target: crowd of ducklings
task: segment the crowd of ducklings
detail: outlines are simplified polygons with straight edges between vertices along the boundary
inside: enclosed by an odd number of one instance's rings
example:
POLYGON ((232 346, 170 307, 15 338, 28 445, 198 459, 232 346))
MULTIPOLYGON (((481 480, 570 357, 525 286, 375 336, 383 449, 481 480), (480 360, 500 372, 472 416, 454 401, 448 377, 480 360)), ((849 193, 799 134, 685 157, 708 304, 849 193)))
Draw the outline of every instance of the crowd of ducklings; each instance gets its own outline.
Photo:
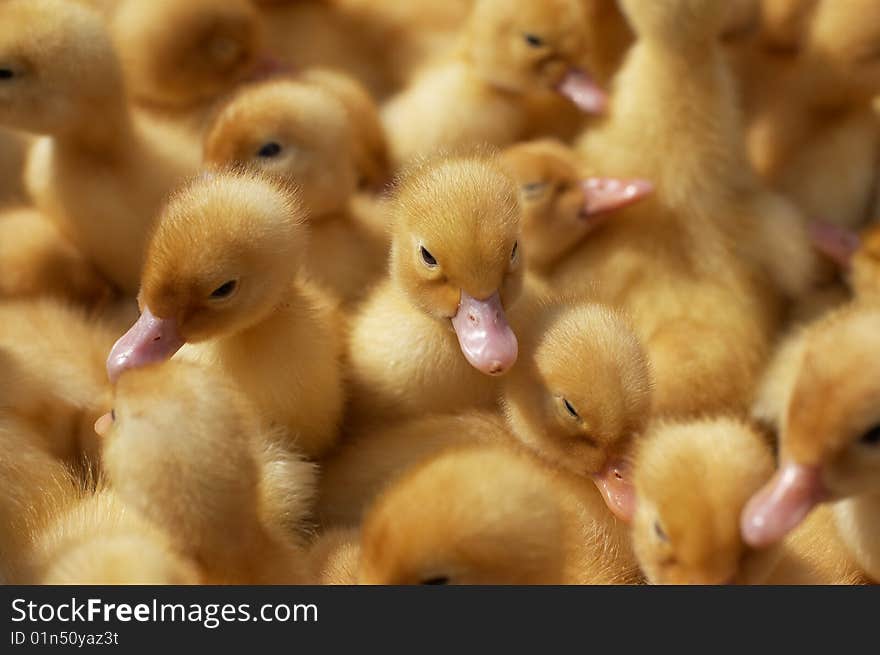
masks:
POLYGON ((861 584, 880 581, 880 368, 880 263, 880 25, 878 0, 1 0, 0 16, 0 582, 32 584, 861 584))

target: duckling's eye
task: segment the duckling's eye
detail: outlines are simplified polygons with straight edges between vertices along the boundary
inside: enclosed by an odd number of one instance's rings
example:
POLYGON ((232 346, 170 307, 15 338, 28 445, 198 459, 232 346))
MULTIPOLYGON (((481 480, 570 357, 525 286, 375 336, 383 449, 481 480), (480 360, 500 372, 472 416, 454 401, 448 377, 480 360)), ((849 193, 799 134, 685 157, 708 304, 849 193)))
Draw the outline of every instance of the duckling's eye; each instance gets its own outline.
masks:
POLYGON ((875 446, 880 445, 880 425, 876 425, 863 434, 863 435, 860 439, 861 443, 866 445, 875 446))
POLYGON ((258 156, 262 158, 271 158, 275 157, 281 153, 282 147, 279 143, 275 142, 269 142, 260 147, 257 153, 258 156))
POLYGON ((545 41, 537 35, 531 33, 527 33, 522 36, 530 47, 537 48, 543 47, 545 45, 545 41))
POLYGON ((519 241, 515 242, 512 249, 510 258, 511 262, 515 262, 518 254, 518 242, 519 241))
POLYGON ((420 246, 420 253, 422 260, 428 268, 435 268, 438 264, 437 260, 434 257, 424 246, 420 246))
POLYGON ((654 530, 657 537, 664 542, 668 542, 668 537, 661 525, 659 521, 655 521, 654 526, 654 530))
POLYGON ((533 183, 528 183, 522 186, 523 195, 528 199, 535 199, 541 196, 544 192, 548 185, 546 182, 531 182, 533 183))
POLYGON ((115 421, 116 419, 115 408, 113 408, 110 413, 111 417, 111 420, 115 421))
POLYGON ((230 280, 214 290, 210 295, 211 298, 216 299, 224 299, 229 297, 237 288, 237 280, 230 280))
POLYGON ((0 80, 12 79, 15 76, 12 70, 4 68, 0 68, 0 80))
POLYGON ((566 398, 562 398, 563 405, 566 410, 572 417, 576 419, 580 419, 580 417, 576 410, 570 402, 566 398))
POLYGON ((442 576, 423 579, 419 584, 422 585, 448 585, 450 581, 448 577, 442 576))

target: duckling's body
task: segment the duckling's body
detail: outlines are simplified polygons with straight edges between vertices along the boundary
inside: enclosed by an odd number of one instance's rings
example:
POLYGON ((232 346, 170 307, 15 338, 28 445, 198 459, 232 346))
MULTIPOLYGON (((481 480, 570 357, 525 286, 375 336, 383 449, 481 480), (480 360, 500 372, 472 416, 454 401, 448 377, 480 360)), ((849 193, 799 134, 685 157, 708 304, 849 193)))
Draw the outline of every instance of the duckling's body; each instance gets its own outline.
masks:
POLYGON ((377 287, 364 302, 350 324, 348 355, 352 415, 373 418, 459 410, 493 404, 496 392, 495 377, 506 372, 516 360, 516 338, 504 315, 520 294, 523 273, 519 263, 519 210, 514 183, 491 159, 479 155, 436 160, 411 171, 398 188, 393 210, 392 247, 389 279, 377 287))
MULTIPOLYGON (((117 385, 113 416, 102 419, 103 425, 98 426, 106 440, 105 463, 108 476, 121 497, 171 535, 177 548, 200 564, 208 581, 232 583, 294 583, 303 579, 303 554, 293 534, 283 537, 276 527, 265 523, 262 450, 269 435, 260 428, 259 416, 232 383, 211 372, 183 362, 171 362, 125 373, 117 385)), ((313 479, 300 478, 299 485, 309 486, 313 479)))
POLYGON ((344 400, 340 361, 342 332, 331 302, 296 276, 306 234, 298 198, 288 189, 252 173, 220 172, 204 176, 179 193, 161 216, 149 248, 140 298, 143 313, 137 323, 117 342, 107 362, 112 379, 122 371, 171 357, 182 348, 181 357, 195 359, 233 378, 262 413, 267 425, 283 428, 290 443, 313 457, 330 447, 337 436, 344 400), (190 251, 192 243, 200 243, 199 254, 190 251))
POLYGON ((631 556, 625 528, 609 514, 591 482, 545 467, 530 454, 502 446, 473 446, 451 450, 414 468, 383 493, 367 515, 362 529, 360 579, 365 584, 622 584, 636 582, 640 578, 631 556), (441 496, 444 503, 431 502, 441 496))

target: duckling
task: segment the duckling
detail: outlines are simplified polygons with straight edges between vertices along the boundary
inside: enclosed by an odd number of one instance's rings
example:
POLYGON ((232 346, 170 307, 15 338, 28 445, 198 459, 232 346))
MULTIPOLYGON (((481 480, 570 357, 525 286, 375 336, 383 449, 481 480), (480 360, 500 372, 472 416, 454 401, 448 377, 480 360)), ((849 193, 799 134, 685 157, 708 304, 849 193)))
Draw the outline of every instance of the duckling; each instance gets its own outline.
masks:
POLYGON ((748 166, 731 78, 717 38, 724 18, 723 3, 700 3, 678 0, 652 3, 622 1, 621 6, 639 36, 616 80, 608 117, 585 132, 578 149, 588 162, 600 162, 605 175, 650 179, 655 189, 651 196, 621 211, 577 247, 552 274, 550 284, 571 290, 589 290, 599 281, 599 300, 626 310, 649 354, 655 378, 654 413, 679 416, 747 410, 773 334, 789 299, 797 297, 812 285, 815 257, 800 216, 788 202, 765 189, 748 166))
POLYGON ((739 528, 740 515, 748 499, 772 474, 774 462, 770 450, 762 436, 741 420, 721 417, 684 422, 659 422, 638 442, 634 478, 637 498, 632 538, 635 552, 641 567, 650 582, 656 584, 821 584, 853 582, 857 573, 829 522, 806 526, 800 540, 774 549, 754 549, 743 543, 739 528))
POLYGON ((494 404, 496 395, 496 376, 505 374, 517 360, 517 341, 505 314, 521 293, 523 272, 520 263, 519 230, 520 213, 514 181, 487 155, 439 158, 414 168, 401 180, 394 199, 390 277, 376 287, 360 307, 351 321, 348 352, 352 415, 373 418, 450 411, 494 404))
POLYGON ((384 492, 366 516, 361 533, 360 579, 362 584, 623 584, 639 581, 623 526, 610 516, 592 484, 543 466, 532 455, 500 446, 473 446, 448 451, 414 468, 384 492))
MULTIPOLYGON (((169 362, 124 373, 116 387, 113 413, 101 418, 95 427, 105 440, 104 461, 109 481, 122 499, 170 534, 177 548, 200 565, 209 581, 232 583, 291 583, 303 580, 303 550, 293 537, 283 538, 264 522, 261 452, 267 433, 263 432, 257 412, 231 381, 216 373, 187 362, 169 362)), ((313 481, 300 479, 299 483, 306 486, 313 481)))
POLYGON ((95 420, 109 408, 110 390, 105 374, 104 361, 114 339, 113 329, 101 320, 89 317, 85 311, 48 298, 34 300, 0 301, 0 415, 16 417, 27 422, 39 433, 47 451, 59 459, 78 465, 84 457, 91 467, 99 463, 99 445, 91 428, 95 420))
POLYGON ((877 408, 880 395, 880 382, 864 365, 880 352, 880 311, 875 303, 857 301, 807 327, 800 338, 789 347, 787 365, 769 371, 786 377, 775 385, 774 417, 779 427, 780 465, 772 479, 749 500, 742 518, 742 534, 747 543, 760 547, 777 542, 804 520, 818 503, 831 502, 840 535, 863 571, 875 582, 880 580, 880 535, 877 531, 877 517, 880 513, 877 467, 878 421, 877 408))
POLYGON ((38 209, 51 218, 104 277, 126 292, 136 292, 144 247, 154 214, 170 188, 187 172, 173 153, 150 141, 137 129, 127 106, 122 73, 102 17, 80 4, 56 0, 13 0, 0 6, 0 108, 0 123, 45 136, 36 140, 30 150, 25 176, 26 185, 38 209))
POLYGON ((116 380, 122 371, 172 357, 180 349, 182 357, 198 360, 234 379, 260 410, 267 423, 286 429, 288 441, 313 458, 328 448, 336 438, 344 403, 341 363, 342 338, 338 318, 331 303, 316 290, 296 277, 307 236, 303 210, 296 194, 284 186, 250 172, 218 171, 195 179, 172 199, 159 219, 147 253, 140 296, 141 317, 114 346, 106 362, 110 380, 116 380))
POLYGON ((111 30, 125 76, 128 94, 135 106, 137 120, 157 138, 169 139, 178 144, 194 166, 199 164, 204 129, 217 101, 239 84, 257 73, 264 60, 260 19, 257 9, 247 0, 196 0, 182 3, 174 0, 122 0, 113 12, 111 30))
POLYGON ((583 171, 584 166, 574 151, 552 138, 519 143, 507 149, 501 154, 505 165, 519 185, 523 214, 523 237, 528 246, 526 257, 527 270, 543 277, 550 275, 555 266, 573 250, 579 242, 614 215, 616 210, 637 202, 651 193, 654 187, 648 180, 593 177, 586 176, 583 171))
POLYGON ((585 13, 582 0, 529 1, 512 3, 501 0, 479 0, 462 30, 460 45, 452 55, 423 70, 406 89, 386 103, 382 112, 393 160, 398 165, 445 148, 455 150, 485 143, 497 146, 509 145, 528 135, 530 115, 529 96, 545 90, 556 90, 585 112, 601 112, 605 105, 605 95, 589 74, 579 68, 584 58, 585 13))
POLYGON ((210 128, 205 140, 205 161, 213 165, 249 165, 279 179, 300 186, 303 206, 307 210, 310 229, 309 248, 304 251, 303 275, 342 300, 351 303, 359 300, 384 271, 387 254, 384 244, 376 239, 354 219, 350 204, 358 184, 358 164, 362 165, 367 152, 362 147, 366 142, 355 138, 349 112, 333 92, 323 89, 319 85, 286 80, 278 80, 247 88, 224 107, 210 128))
POLYGON ((311 573, 312 584, 329 585, 355 585, 358 581, 358 571, 360 551, 359 531, 354 529, 336 529, 327 531, 320 536, 311 544, 308 555, 309 559, 308 567, 311 573))
POLYGON ((593 480, 612 512, 624 519, 632 514, 632 497, 627 458, 633 438, 640 433, 650 413, 650 374, 646 356, 626 321, 618 313, 601 306, 565 298, 548 298, 517 308, 515 320, 528 325, 523 330, 523 358, 500 383, 502 412, 474 411, 424 417, 385 425, 368 425, 351 430, 340 448, 324 460, 319 495, 318 516, 323 526, 358 524, 364 508, 395 476, 449 446, 477 443, 522 443, 551 464, 593 480))
POLYGON ((102 279, 94 268, 58 230, 55 225, 39 212, 31 208, 19 207, 0 213, 0 298, 18 298, 35 297, 44 295, 68 300, 88 306, 98 304, 112 295, 112 288, 102 279))

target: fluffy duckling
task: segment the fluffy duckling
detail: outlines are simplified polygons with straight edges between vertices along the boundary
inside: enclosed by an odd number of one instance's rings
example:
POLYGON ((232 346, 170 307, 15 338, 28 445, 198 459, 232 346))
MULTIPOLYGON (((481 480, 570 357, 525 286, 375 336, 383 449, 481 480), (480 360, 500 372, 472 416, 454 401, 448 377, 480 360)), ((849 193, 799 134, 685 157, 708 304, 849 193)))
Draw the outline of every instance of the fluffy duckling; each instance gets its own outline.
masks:
POLYGON ((877 518, 880 513, 878 463, 880 381, 864 365, 880 352, 880 311, 875 304, 857 302, 834 313, 807 328, 799 339, 794 340, 784 353, 787 359, 769 371, 783 378, 771 387, 776 392, 771 401, 780 436, 780 465, 775 475, 749 502, 742 519, 742 534, 747 542, 759 547, 779 541, 802 521, 818 503, 832 501, 839 532, 857 562, 871 579, 880 582, 880 537, 877 518))
POLYGON ((205 160, 212 165, 247 165, 300 188, 302 203, 307 212, 310 231, 309 248, 304 251, 303 274, 347 303, 358 300, 384 271, 387 255, 385 244, 375 239, 353 216, 351 202, 359 181, 359 164, 363 166, 366 140, 356 138, 350 112, 334 93, 316 84, 287 80, 278 80, 247 88, 224 107, 210 128, 205 141, 205 160))
POLYGON ((67 306, 50 298, 31 301, 4 301, 0 305, 0 415, 17 417, 28 422, 40 435, 48 452, 59 458, 77 464, 84 456, 92 466, 99 462, 98 445, 90 425, 109 408, 110 392, 103 363, 114 339, 113 329, 102 321, 87 316, 84 311, 67 306))
POLYGON ((0 298, 16 298, 35 297, 45 295, 68 300, 88 306, 96 304, 110 297, 112 289, 98 274, 93 267, 71 243, 60 234, 56 226, 39 212, 31 208, 20 207, 0 213, 0 298))
POLYGON ((749 498, 772 474, 774 463, 769 447, 760 435, 742 421, 726 418, 717 418, 678 423, 664 422, 654 425, 638 444, 634 476, 637 498, 633 530, 633 546, 640 565, 650 582, 657 584, 822 584, 854 582, 856 572, 828 520, 807 527, 797 541, 776 549, 754 549, 743 543, 739 528, 741 512, 749 498))
POLYGON ((574 151, 556 140, 544 139, 517 144, 505 150, 502 155, 504 163, 519 185, 523 214, 523 238, 528 247, 525 257, 528 270, 544 277, 589 234, 597 229, 619 209, 639 201, 651 193, 653 187, 648 180, 594 177, 586 176, 583 171, 584 166, 574 151))
POLYGON ((384 425, 369 425, 352 431, 341 447, 324 461, 319 494, 318 516, 323 525, 351 525, 359 523, 364 507, 397 475, 449 446, 477 443, 522 443, 552 464, 593 480, 613 513, 625 519, 632 514, 632 498, 627 459, 633 437, 640 433, 650 413, 650 377, 646 356, 626 321, 618 313, 601 306, 563 298, 517 309, 517 322, 529 324, 523 332, 521 362, 500 382, 503 412, 475 411, 425 417, 384 425))
POLYGON ((520 210, 514 181, 488 156, 474 155, 436 159, 411 170, 400 183, 394 200, 390 276, 369 295, 351 321, 348 351, 352 410, 357 417, 404 416, 419 413, 453 411, 494 404, 496 394, 496 376, 506 373, 517 360, 517 339, 504 314, 521 294, 523 272, 520 260, 519 233, 520 210))
POLYGON ((637 582, 638 578, 623 525, 610 516, 592 484, 545 467, 531 455, 497 445, 454 449, 416 467, 385 491, 366 516, 361 534, 360 580, 364 584, 620 584, 637 582))
POLYGON ((781 41, 790 45, 769 51, 751 47, 742 58, 740 74, 750 118, 749 139, 750 156, 758 171, 776 188, 791 198, 808 218, 827 220, 844 227, 857 228, 870 219, 879 172, 876 154, 880 146, 880 122, 871 104, 880 89, 880 60, 873 54, 880 50, 880 6, 870 0, 854 0, 850 2, 797 2, 784 4, 781 41))
MULTIPOLYGON (((293 583, 303 579, 303 555, 292 535, 285 539, 264 520, 263 445, 268 436, 261 427, 259 417, 245 397, 224 377, 187 362, 171 362, 124 373, 117 384, 113 413, 101 418, 95 427, 105 440, 104 459, 107 475, 121 498, 172 535, 176 547, 199 564, 209 581, 231 583, 293 583)), ((309 487, 313 477, 300 475, 298 484, 309 487)))
POLYGON ((497 146, 509 145, 529 134, 530 109, 528 100, 530 95, 554 89, 569 99, 584 112, 602 112, 606 97, 588 74, 579 68, 584 57, 585 14, 582 0, 534 0, 512 3, 501 0, 478 0, 462 32, 460 45, 451 56, 422 71, 405 90, 383 106, 383 117, 394 163, 398 164, 447 148, 453 150, 485 143, 497 146))
POLYGON ((360 554, 359 531, 352 529, 334 529, 326 532, 316 539, 310 547, 308 557, 308 566, 312 579, 310 584, 329 585, 354 585, 358 583, 359 560, 360 554))
POLYGON ((768 192, 748 167, 731 79, 717 38, 724 18, 723 3, 670 0, 652 3, 622 1, 621 6, 640 36, 616 79, 609 116, 586 132, 579 148, 589 162, 600 162, 605 175, 649 178, 655 187, 651 196, 626 209, 581 243, 553 273, 551 284, 569 290, 590 290, 598 279, 600 300, 627 310, 649 354, 655 376, 655 412, 669 416, 747 410, 770 340, 789 297, 796 297, 810 287, 815 260, 801 217, 784 199, 768 192))
POLYGON ((62 0, 11 0, 0 6, 0 123, 45 136, 33 142, 24 179, 38 209, 51 218, 104 277, 126 292, 136 292, 147 237, 154 217, 169 190, 188 172, 174 153, 149 140, 136 128, 127 104, 122 71, 102 17, 83 5, 62 0))
POLYGON ((112 381, 123 371, 171 357, 182 348, 181 356, 200 361, 234 379, 260 410, 268 424, 285 428, 289 441, 312 457, 320 455, 336 438, 344 402, 340 359, 342 343, 336 314, 324 297, 296 277, 307 235, 299 199, 290 189, 250 172, 216 172, 198 178, 172 198, 159 219, 148 250, 139 299, 142 312, 140 318, 114 346, 106 363, 112 381))
POLYGON ((240 83, 255 74, 266 58, 261 55, 262 35, 258 10, 247 0, 195 0, 181 3, 175 0, 123 0, 112 14, 111 29, 125 76, 128 93, 137 110, 137 118, 158 138, 173 139, 189 156, 194 166, 199 162, 204 128, 216 102, 240 83))

